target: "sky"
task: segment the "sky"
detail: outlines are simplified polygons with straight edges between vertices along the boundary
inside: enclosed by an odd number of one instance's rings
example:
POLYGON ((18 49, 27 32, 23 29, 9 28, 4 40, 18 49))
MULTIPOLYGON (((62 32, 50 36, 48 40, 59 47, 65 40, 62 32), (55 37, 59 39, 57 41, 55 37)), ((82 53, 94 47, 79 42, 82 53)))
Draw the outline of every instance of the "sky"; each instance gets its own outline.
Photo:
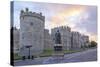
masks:
POLYGON ((97 8, 96 6, 82 5, 67 4, 63 4, 49 3, 45 3, 31 2, 19 1, 15 1, 14 4, 14 25, 15 27, 20 28, 20 12, 21 10, 25 10, 25 8, 29 8, 29 11, 40 13, 41 11, 44 17, 45 15, 45 28, 50 30, 51 29, 55 27, 63 26, 67 26, 71 27, 72 32, 73 31, 77 31, 81 33, 81 34, 85 34, 89 36, 90 37, 90 41, 91 40, 97 41, 97 8))

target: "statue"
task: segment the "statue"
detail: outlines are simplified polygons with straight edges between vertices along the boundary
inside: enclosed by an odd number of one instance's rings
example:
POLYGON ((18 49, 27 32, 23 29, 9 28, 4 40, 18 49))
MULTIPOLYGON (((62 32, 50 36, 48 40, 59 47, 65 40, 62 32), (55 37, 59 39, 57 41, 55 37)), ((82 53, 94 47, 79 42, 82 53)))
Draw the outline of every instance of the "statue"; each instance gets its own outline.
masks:
POLYGON ((57 32, 55 34, 55 44, 61 44, 61 35, 58 29, 57 32))

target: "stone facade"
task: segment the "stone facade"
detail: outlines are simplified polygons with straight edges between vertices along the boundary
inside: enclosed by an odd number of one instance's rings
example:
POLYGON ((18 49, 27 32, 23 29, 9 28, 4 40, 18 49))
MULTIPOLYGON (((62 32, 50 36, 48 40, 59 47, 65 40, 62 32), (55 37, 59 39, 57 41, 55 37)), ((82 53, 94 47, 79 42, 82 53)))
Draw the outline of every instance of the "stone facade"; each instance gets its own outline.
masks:
POLYGON ((76 50, 81 49, 81 48, 89 45, 89 37, 85 35, 83 35, 80 33, 75 31, 71 31, 71 28, 67 26, 68 27, 64 26, 59 26, 61 27, 56 27, 51 30, 51 36, 53 39, 53 43, 54 45, 55 34, 57 31, 58 29, 60 31, 61 35, 62 45, 64 50, 73 50, 71 49, 75 50, 74 49, 76 50))
POLYGON ((19 29, 13 28, 13 39, 14 37, 13 41, 14 47, 13 45, 14 49, 14 53, 18 53, 19 51, 19 43, 20 45, 19 40, 19 35, 20 37, 19 33, 19 29))
POLYGON ((53 49, 53 42, 50 34, 48 29, 44 29, 44 50, 51 49, 49 50, 53 49))
POLYGON ((72 42, 71 47, 73 49, 78 49, 86 47, 88 47, 89 43, 89 37, 85 35, 83 35, 78 32, 72 32, 72 35, 71 42, 72 40, 71 44, 72 42))
POLYGON ((52 29, 51 32, 51 34, 53 38, 53 42, 54 44, 55 34, 57 31, 58 29, 61 34, 61 38, 62 44, 64 50, 69 50, 71 47, 71 29, 69 27, 61 26, 62 27, 57 27, 52 29))
POLYGON ((82 39, 83 37, 83 43, 84 41, 83 47, 88 47, 89 45, 89 37, 85 35, 83 35, 82 39))
POLYGON ((28 55, 29 51, 28 52, 29 48, 26 46, 31 46, 30 49, 30 54, 32 55, 36 55, 42 52, 43 52, 44 46, 44 22, 45 24, 44 20, 45 22, 45 18, 46 17, 42 16, 42 13, 38 14, 38 13, 28 11, 28 8, 26 8, 26 11, 24 11, 22 10, 20 14, 20 49, 21 55, 25 56, 28 55))
POLYGON ((81 34, 78 32, 72 32, 71 35, 72 33, 71 42, 72 40, 71 44, 72 42, 71 47, 72 49, 76 49, 81 48, 81 39, 80 41, 81 37, 81 34))

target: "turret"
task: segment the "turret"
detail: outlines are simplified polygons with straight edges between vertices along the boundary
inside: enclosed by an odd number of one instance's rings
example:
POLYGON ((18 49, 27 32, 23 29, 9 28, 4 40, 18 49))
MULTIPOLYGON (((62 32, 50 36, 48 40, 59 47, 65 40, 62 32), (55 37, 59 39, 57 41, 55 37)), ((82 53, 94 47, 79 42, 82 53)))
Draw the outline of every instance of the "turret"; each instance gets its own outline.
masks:
POLYGON ((24 10, 21 10, 20 15, 20 19, 22 17, 29 16, 38 18, 43 21, 45 21, 45 17, 43 16, 41 12, 39 13, 29 11, 29 9, 27 7, 24 12, 24 10))

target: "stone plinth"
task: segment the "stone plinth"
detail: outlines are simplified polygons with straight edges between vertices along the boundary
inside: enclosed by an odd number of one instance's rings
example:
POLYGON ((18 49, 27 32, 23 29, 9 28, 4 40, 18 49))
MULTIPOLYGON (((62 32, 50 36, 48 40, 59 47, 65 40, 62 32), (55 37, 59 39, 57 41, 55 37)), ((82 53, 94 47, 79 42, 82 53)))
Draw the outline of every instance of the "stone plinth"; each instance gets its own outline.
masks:
POLYGON ((63 48, 62 44, 55 44, 54 47, 54 51, 53 56, 55 57, 59 57, 59 58, 64 56, 63 49, 63 48))

